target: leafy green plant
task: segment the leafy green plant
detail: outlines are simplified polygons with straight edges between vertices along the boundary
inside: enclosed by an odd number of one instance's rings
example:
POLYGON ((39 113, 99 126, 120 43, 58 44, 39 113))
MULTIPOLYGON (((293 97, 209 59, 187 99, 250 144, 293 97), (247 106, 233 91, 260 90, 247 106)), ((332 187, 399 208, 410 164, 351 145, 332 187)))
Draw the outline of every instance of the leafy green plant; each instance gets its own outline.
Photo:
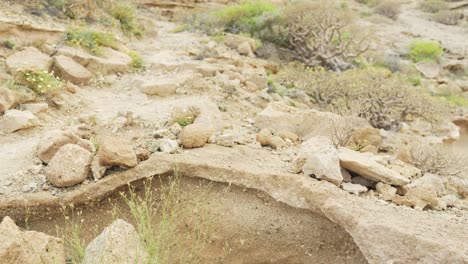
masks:
POLYGON ((67 44, 74 46, 81 46, 89 51, 94 54, 100 54, 102 51, 102 47, 116 48, 115 43, 115 36, 112 34, 104 33, 96 31, 88 30, 82 30, 78 28, 71 28, 67 33, 67 44))
POLYGON ((15 43, 9 40, 5 40, 3 43, 4 47, 8 49, 13 50, 15 47, 16 46, 15 43))
POLYGON ((127 54, 131 57, 132 61, 132 67, 137 71, 144 71, 146 68, 146 66, 143 60, 139 55, 137 51, 128 51, 127 54))
POLYGON ((434 60, 438 59, 443 53, 443 49, 439 43, 435 41, 420 40, 416 40, 410 44, 410 58, 415 62, 427 61, 434 60))
POLYGON ((64 82, 60 79, 54 76, 53 74, 46 71, 41 71, 25 70, 21 72, 19 79, 20 78, 19 82, 24 85, 31 89, 36 93, 40 95, 47 94, 62 88, 64 86, 64 82))
POLYGON ((177 123, 183 128, 193 123, 194 120, 190 119, 192 118, 184 117, 180 117, 175 120, 176 122, 177 123))

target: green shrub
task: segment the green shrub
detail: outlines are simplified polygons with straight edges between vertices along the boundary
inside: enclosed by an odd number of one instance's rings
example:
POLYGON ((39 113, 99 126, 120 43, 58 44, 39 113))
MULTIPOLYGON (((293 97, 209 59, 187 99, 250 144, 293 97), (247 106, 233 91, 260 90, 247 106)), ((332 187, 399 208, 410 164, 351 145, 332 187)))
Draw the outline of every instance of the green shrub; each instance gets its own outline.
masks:
POLYGON ((237 4, 231 5, 219 11, 215 12, 215 16, 219 19, 223 21, 224 25, 225 31, 232 33, 238 33, 242 32, 247 33, 254 33, 259 30, 258 20, 264 15, 268 13, 273 13, 278 11, 275 5, 265 0, 248 0, 237 4))
POLYGON ((137 71, 144 71, 146 68, 146 66, 143 60, 139 55, 137 51, 130 51, 126 53, 132 58, 132 67, 137 71))
POLYGON ((442 0, 422 0, 424 1, 420 2, 419 7, 422 11, 429 13, 436 13, 442 10, 444 10, 448 8, 448 7, 447 3, 442 0))
POLYGON ((37 94, 41 95, 48 94, 59 89, 63 88, 64 82, 60 79, 55 77, 53 74, 46 71, 38 71, 26 70, 21 73, 19 82, 24 85, 31 89, 37 94))
POLYGON ((113 17, 119 21, 120 25, 121 28, 123 32, 137 36, 141 36, 142 32, 138 27, 135 22, 136 16, 136 10, 134 6, 130 4, 122 3, 124 2, 119 2, 118 5, 111 10, 110 13, 113 17))
POLYGON ((88 30, 82 30, 78 28, 73 28, 66 33, 68 44, 74 46, 81 46, 89 51, 94 54, 100 54, 103 47, 107 47, 116 48, 115 42, 115 38, 113 34, 104 33, 96 31, 88 30))
POLYGON ((443 49, 439 43, 435 41, 418 40, 413 42, 410 45, 410 58, 415 62, 434 60, 438 59, 443 53, 443 49))
POLYGON ((294 87, 305 91, 311 97, 311 102, 321 109, 338 113, 351 113, 367 119, 374 127, 388 129, 398 129, 401 121, 407 121, 419 118, 431 121, 439 121, 449 110, 447 104, 437 98, 432 96, 422 88, 412 86, 407 80, 405 75, 397 74, 392 74, 389 70, 378 68, 353 69, 340 73, 329 72, 320 67, 308 68, 301 64, 292 64, 283 69, 277 76, 277 81, 287 87, 294 87))
POLYGON ((16 46, 15 43, 9 40, 5 40, 3 43, 4 47, 8 49, 13 50, 15 47, 16 46))

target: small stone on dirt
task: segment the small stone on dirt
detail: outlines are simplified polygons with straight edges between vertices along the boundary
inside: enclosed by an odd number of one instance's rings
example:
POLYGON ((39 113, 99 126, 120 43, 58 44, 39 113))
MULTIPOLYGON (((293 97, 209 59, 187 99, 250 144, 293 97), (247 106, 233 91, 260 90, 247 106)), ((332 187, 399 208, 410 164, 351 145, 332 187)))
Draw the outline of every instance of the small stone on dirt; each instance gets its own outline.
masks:
POLYGON ((39 119, 35 115, 28 111, 22 111, 13 109, 11 110, 7 110, 4 115, 0 120, 0 133, 11 133, 20 130, 31 128, 39 125, 39 119))
POLYGON ((106 137, 102 142, 100 146, 98 154, 100 158, 100 163, 105 166, 121 166, 130 168, 137 166, 137 158, 135 153, 130 143, 125 140, 114 137, 106 137))
POLYGON ((208 141, 212 135, 213 131, 210 125, 205 123, 198 123, 194 124, 191 124, 185 127, 182 131, 180 135, 181 144, 185 148, 196 148, 203 147, 208 141))

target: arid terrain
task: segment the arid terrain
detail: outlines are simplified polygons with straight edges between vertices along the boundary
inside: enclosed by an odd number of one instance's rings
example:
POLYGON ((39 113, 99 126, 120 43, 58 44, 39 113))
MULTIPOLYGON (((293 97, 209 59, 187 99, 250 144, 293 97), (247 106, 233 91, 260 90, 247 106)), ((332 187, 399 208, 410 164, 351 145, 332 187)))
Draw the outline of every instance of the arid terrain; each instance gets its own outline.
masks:
POLYGON ((0 263, 226 263, 245 264, 372 263, 468 263, 468 1, 416 0, 269 1, 265 0, 232 1, 86 0, 0 0, 0 263))

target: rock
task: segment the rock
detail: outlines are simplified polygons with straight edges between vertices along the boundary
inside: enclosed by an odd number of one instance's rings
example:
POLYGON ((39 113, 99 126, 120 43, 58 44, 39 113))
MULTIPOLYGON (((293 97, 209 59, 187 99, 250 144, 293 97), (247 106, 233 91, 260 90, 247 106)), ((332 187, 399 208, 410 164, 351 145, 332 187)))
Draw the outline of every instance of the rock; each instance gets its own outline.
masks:
POLYGON ((224 44, 229 47, 233 49, 238 50, 238 47, 245 44, 246 43, 249 47, 252 52, 255 52, 257 48, 255 40, 247 37, 242 36, 235 34, 226 34, 223 40, 224 44))
POLYGON ((254 83, 250 81, 245 81, 245 86, 246 90, 251 92, 255 92, 259 90, 258 86, 254 83))
POLYGON ((181 133, 183 129, 180 125, 181 124, 175 123, 174 124, 170 126, 169 130, 173 135, 177 136, 181 133))
POLYGON ((345 191, 356 195, 367 192, 368 189, 364 186, 357 184, 355 184, 346 182, 341 184, 341 188, 345 191))
POLYGON ((441 69, 440 65, 437 62, 433 61, 425 61, 417 63, 414 65, 417 70, 422 73, 425 77, 429 79, 433 79, 439 76, 441 69))
POLYGON ((256 136, 256 141, 260 143, 261 146, 268 146, 269 144, 269 140, 273 135, 270 131, 270 130, 265 128, 265 129, 260 130, 260 131, 256 136))
POLYGON ((57 55, 64 55, 69 57, 80 64, 85 67, 91 72, 95 74, 99 73, 103 75, 106 75, 125 72, 129 70, 132 64, 132 58, 126 54, 107 47, 102 48, 101 56, 94 56, 83 50, 79 48, 73 47, 68 47, 66 46, 61 48, 57 51, 57 55))
POLYGON ((168 139, 164 138, 159 140, 159 148, 161 152, 166 153, 175 153, 177 150, 179 146, 176 140, 168 139))
POLYGON ((222 135, 218 135, 220 136, 216 137, 216 144, 221 146, 228 147, 233 147, 234 145, 234 139, 233 134, 224 134, 222 135))
POLYGON ((23 111, 12 109, 6 111, 4 115, 0 120, 0 133, 11 133, 20 130, 31 128, 39 125, 39 119, 35 115, 28 111, 23 111))
MULTIPOLYGON (((156 131, 152 134, 154 138, 163 138, 168 137, 172 134, 170 130, 168 129, 160 129, 156 131)), ((180 128, 180 125, 179 126, 180 128)))
POLYGON ((387 201, 391 201, 396 195, 397 189, 393 187, 390 185, 380 182, 376 184, 376 191, 381 195, 382 199, 386 200, 387 201))
POLYGON ((359 128, 355 131, 352 133, 348 146, 358 146, 362 148, 366 147, 371 146, 379 147, 382 143, 383 139, 381 135, 379 130, 371 127, 362 127, 364 128, 359 128))
POLYGON ((341 169, 340 167, 342 178, 343 176, 343 181, 346 182, 350 182, 352 181, 352 177, 350 173, 345 169, 341 167, 341 169))
POLYGON ((292 141, 290 142, 299 142, 299 138, 298 135, 292 132, 288 131, 283 131, 279 133, 279 136, 284 140, 288 139, 292 141))
POLYGON ((273 148, 274 149, 280 149, 284 147, 286 145, 284 141, 281 137, 277 136, 273 136, 269 138, 269 146, 273 148))
MULTIPOLYGON (((284 131, 288 131, 294 133, 304 140, 308 139, 315 136, 324 136, 331 137, 336 128, 336 124, 340 124, 348 122, 349 118, 342 117, 336 114, 308 109, 306 110, 297 108, 290 106, 283 102, 270 102, 268 106, 257 115, 255 125, 262 129, 266 128, 275 133, 280 133, 284 131)), ((356 119, 355 123, 357 127, 371 127, 365 119, 356 119)))
POLYGON ((50 161, 45 170, 46 175, 48 179, 54 186, 61 187, 69 187, 81 183, 87 178, 92 160, 92 154, 85 149, 77 145, 71 144, 67 144, 60 148, 50 161))
POLYGON ((393 159, 387 163, 386 167, 392 170, 397 172, 401 175, 406 178, 411 179, 417 178, 421 176, 421 170, 412 165, 409 164, 398 159, 393 159))
POLYGON ((185 127, 182 131, 180 135, 181 144, 185 148, 196 148, 203 147, 208 141, 212 135, 213 131, 210 125, 203 123, 197 123, 195 124, 191 124, 185 127))
POLYGON ((75 94, 77 90, 79 87, 71 82, 67 82, 64 87, 64 90, 70 93, 75 94))
POLYGON ((65 263, 65 257, 64 248, 62 240, 36 231, 20 231, 19 229, 10 217, 5 216, 0 224, 0 258, 2 263, 32 264, 41 263, 65 263))
POLYGON ((436 192, 436 197, 440 197, 444 196, 448 194, 448 182, 447 178, 433 174, 427 173, 425 175, 415 180, 410 184, 403 186, 403 191, 406 193, 413 189, 432 189, 436 192))
POLYGON ((6 88, 0 87, 0 114, 2 114, 7 110, 8 110, 14 106, 17 102, 17 99, 15 93, 11 90, 6 88))
POLYGON ((46 133, 40 140, 37 146, 37 154, 40 159, 45 163, 49 163, 52 158, 61 147, 67 144, 76 144, 84 148, 92 153, 95 152, 95 148, 93 144, 87 140, 83 140, 70 130, 53 130, 46 133))
POLYGON ((460 209, 464 209, 462 201, 457 196, 453 195, 448 195, 443 197, 442 197, 439 202, 442 202, 446 204, 446 206, 451 207, 459 208, 460 209))
POLYGON ((316 177, 316 178, 328 181, 338 186, 342 183, 343 177, 341 173, 340 162, 338 158, 338 152, 329 138, 321 136, 317 137, 313 137, 302 144, 298 157, 298 159, 303 161, 297 161, 294 163, 303 163, 302 172, 307 175, 316 177))
POLYGON ((143 83, 140 88, 140 91, 148 95, 153 95, 163 97, 171 96, 176 94, 176 92, 178 85, 176 81, 175 83, 175 80, 164 78, 163 78, 150 82, 143 83))
POLYGON ((95 155, 92 160, 91 165, 91 171, 93 175, 94 180, 96 181, 102 178, 104 175, 107 169, 107 167, 100 164, 100 159, 99 155, 95 155))
POLYGON ((376 182, 369 180, 360 176, 355 176, 357 177, 353 177, 351 180, 352 183, 357 184, 364 186, 368 188, 374 188, 376 184, 376 182))
POLYGON ((6 64, 7 68, 12 75, 15 77, 20 70, 38 70, 49 71, 52 64, 52 58, 45 54, 40 51, 34 47, 28 47, 26 49, 13 54, 6 59, 6 64))
POLYGON ((464 92, 468 92, 468 80, 456 80, 455 82, 458 87, 464 92))
POLYGON ((53 67, 54 71, 57 75, 65 80, 77 85, 85 85, 89 82, 92 77, 92 73, 80 64, 75 61, 71 58, 63 55, 59 55, 54 57, 54 62, 53 67))
POLYGON ((370 153, 363 154, 346 148, 339 148, 338 153, 338 158, 339 156, 341 166, 346 169, 354 172, 370 180, 380 182, 380 181, 391 185, 400 186, 408 184, 410 181, 398 173, 382 165, 375 161, 374 155, 370 153))
POLYGON ((253 57, 254 55, 253 53, 250 45, 249 42, 243 42, 237 47, 237 51, 238 51, 240 55, 250 56, 253 57))
POLYGON ((215 76, 217 71, 218 71, 218 67, 211 65, 201 65, 196 68, 197 72, 199 72, 204 77, 213 77, 215 76))
POLYGON ((256 85, 257 89, 258 90, 262 90, 268 88, 268 77, 265 71, 266 70, 256 70, 248 68, 249 69, 245 69, 242 71, 242 75, 245 76, 245 83, 250 82, 256 85))
POLYGON ((414 209, 422 210, 429 206, 434 209, 435 209, 439 206, 439 202, 437 198, 437 192, 434 187, 427 186, 423 186, 425 187, 410 189, 404 196, 409 202, 411 207, 416 208, 414 209))
POLYGON ((27 104, 23 104, 21 105, 21 109, 25 111, 28 111, 36 115, 37 114, 48 111, 49 107, 47 103, 29 103, 27 104))
POLYGON ((120 263, 129 263, 140 264, 147 263, 148 257, 140 238, 138 234, 132 225, 120 219, 117 219, 109 226, 105 228, 103 232, 90 243, 86 248, 82 264, 120 263))
POLYGON ((129 167, 129 168, 137 166, 137 158, 135 153, 131 145, 125 140, 114 137, 106 137, 102 142, 99 149, 98 154, 100 158, 100 164, 106 166, 116 166, 129 167))

